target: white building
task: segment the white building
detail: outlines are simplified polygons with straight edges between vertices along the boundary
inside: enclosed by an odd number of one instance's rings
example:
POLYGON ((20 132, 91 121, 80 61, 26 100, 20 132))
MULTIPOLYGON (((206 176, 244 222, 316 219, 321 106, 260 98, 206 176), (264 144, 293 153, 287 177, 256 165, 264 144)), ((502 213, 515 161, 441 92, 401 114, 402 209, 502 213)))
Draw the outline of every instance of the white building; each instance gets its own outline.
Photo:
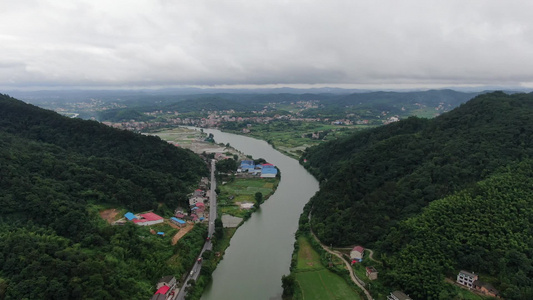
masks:
POLYGON ((473 288, 473 285, 474 281, 478 280, 478 275, 462 270, 461 270, 457 276, 457 283, 466 286, 470 288, 473 288))

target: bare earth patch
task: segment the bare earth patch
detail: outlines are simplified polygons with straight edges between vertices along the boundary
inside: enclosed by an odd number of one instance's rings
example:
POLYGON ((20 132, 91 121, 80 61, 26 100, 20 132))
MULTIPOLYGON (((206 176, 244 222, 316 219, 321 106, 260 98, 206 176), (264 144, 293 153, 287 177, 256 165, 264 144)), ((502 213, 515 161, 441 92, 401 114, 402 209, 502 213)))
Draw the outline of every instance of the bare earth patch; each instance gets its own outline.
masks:
POLYGON ((172 245, 175 245, 179 240, 180 239, 194 227, 194 225, 192 224, 187 224, 187 226, 183 228, 180 229, 173 238, 172 241, 172 245))
POLYGON ((101 211, 99 212, 100 216, 110 224, 112 224, 115 220, 116 215, 120 212, 119 211, 115 209, 106 209, 108 210, 101 211))

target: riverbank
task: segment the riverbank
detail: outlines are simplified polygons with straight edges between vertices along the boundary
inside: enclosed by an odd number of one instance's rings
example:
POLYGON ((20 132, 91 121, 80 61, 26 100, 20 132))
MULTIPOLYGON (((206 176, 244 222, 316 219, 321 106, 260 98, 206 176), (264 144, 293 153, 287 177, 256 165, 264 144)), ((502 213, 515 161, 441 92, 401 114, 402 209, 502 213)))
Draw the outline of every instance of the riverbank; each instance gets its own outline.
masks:
POLYGON ((231 244, 226 251, 223 259, 213 274, 213 281, 202 297, 203 300, 246 299, 281 299, 281 276, 289 272, 290 258, 294 244, 294 234, 297 228, 297 221, 303 207, 318 189, 318 182, 295 160, 275 150, 266 142, 248 137, 221 132, 217 130, 203 129, 207 133, 213 133, 216 141, 220 143, 229 144, 243 153, 262 158, 278 166, 283 175, 275 193, 253 215, 246 223, 237 230, 231 240, 231 244))
MULTIPOLYGON (((210 283, 212 279, 212 274, 224 257, 225 251, 231 244, 231 240, 238 228, 244 224, 261 206, 267 200, 275 193, 280 180, 279 176, 275 178, 259 178, 259 176, 236 176, 235 171, 226 173, 217 173, 217 199, 219 211, 215 224, 215 233, 211 238, 213 250, 204 252, 202 266, 199 277, 187 287, 187 299, 200 299, 204 290, 210 283), (230 215, 241 220, 227 226, 221 220, 223 215, 230 215), (243 203, 253 204, 252 208, 244 208, 239 205, 243 203)), ((198 154, 219 159, 221 161, 225 159, 249 159, 253 157, 244 154, 227 144, 220 143, 206 142, 207 134, 193 129, 181 128, 166 130, 159 130, 153 134, 177 146, 187 148, 198 154)))

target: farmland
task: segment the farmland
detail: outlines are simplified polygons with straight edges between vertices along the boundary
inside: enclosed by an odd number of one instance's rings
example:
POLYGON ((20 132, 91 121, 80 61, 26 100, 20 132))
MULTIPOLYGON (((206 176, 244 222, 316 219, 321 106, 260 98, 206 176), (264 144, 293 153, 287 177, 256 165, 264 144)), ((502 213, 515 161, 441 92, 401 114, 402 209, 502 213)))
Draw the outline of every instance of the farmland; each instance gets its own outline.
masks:
POLYGON ((299 247, 297 257, 297 264, 294 274, 301 293, 295 299, 311 300, 316 299, 333 299, 337 300, 348 299, 361 299, 355 288, 350 285, 340 276, 332 272, 325 267, 320 260, 320 255, 312 247, 306 237, 298 237, 298 243, 299 247))

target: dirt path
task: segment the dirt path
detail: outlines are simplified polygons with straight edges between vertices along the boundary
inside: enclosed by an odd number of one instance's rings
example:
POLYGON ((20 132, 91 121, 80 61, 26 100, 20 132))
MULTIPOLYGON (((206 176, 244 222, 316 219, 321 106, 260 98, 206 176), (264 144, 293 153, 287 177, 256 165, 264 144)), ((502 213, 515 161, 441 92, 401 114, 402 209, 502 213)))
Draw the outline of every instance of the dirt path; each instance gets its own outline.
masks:
POLYGON ((364 249, 369 251, 369 258, 374 261, 379 263, 383 263, 382 262, 373 258, 373 254, 374 254, 373 250, 369 249, 364 249))
POLYGON ((107 210, 101 211, 99 212, 100 216, 110 224, 112 224, 115 220, 116 215, 120 212, 119 211, 115 209, 109 209, 107 210))
MULTIPOLYGON (((374 253, 373 250, 366 248, 365 249, 365 250, 369 251, 369 258, 374 261, 379 263, 383 263, 382 262, 378 260, 373 257, 374 253)), ((356 245, 353 246, 348 248, 336 248, 334 249, 341 250, 352 250, 356 245)))
POLYGON ((187 224, 187 226, 183 228, 180 229, 173 238, 172 241, 172 245, 175 245, 179 240, 180 239, 194 227, 194 225, 192 224, 187 224))

